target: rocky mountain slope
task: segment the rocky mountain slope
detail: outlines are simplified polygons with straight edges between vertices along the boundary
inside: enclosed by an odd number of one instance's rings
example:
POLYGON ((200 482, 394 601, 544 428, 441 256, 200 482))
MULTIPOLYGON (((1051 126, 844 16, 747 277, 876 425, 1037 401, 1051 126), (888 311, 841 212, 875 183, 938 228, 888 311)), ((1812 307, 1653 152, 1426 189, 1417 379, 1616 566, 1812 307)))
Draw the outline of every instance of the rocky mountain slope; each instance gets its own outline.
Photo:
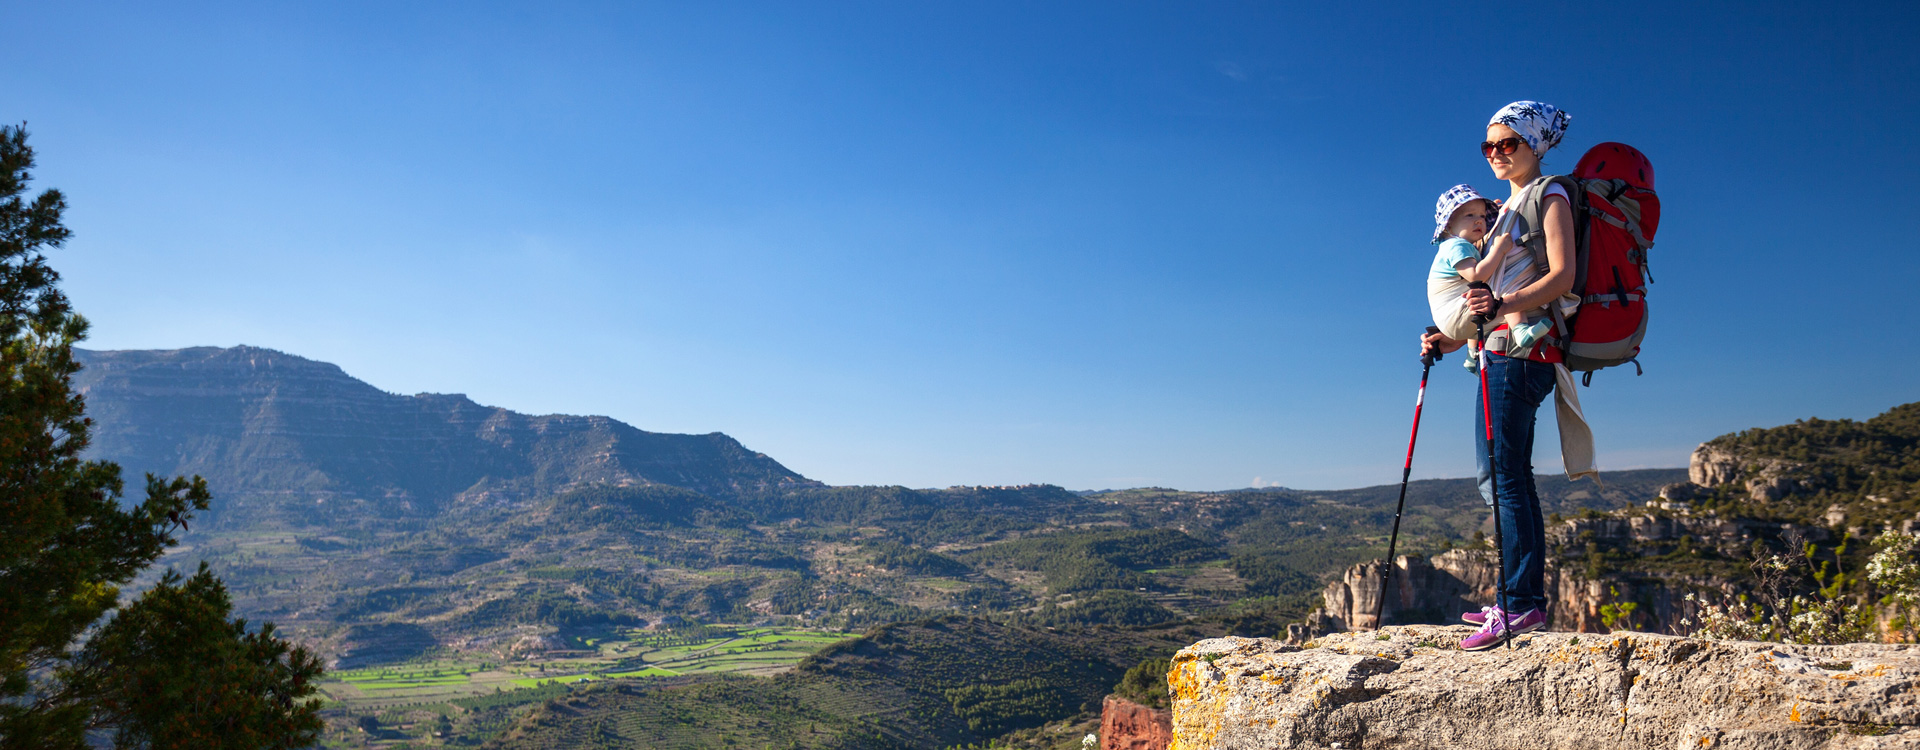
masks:
POLYGON ((715 495, 819 485, 723 434, 692 435, 652 433, 603 416, 527 415, 475 403, 461 395, 388 393, 352 377, 333 365, 254 346, 153 351, 79 351, 85 369, 75 379, 97 428, 89 457, 119 462, 130 478, 145 473, 206 476, 220 497, 212 518, 221 521, 270 518, 296 524, 322 524, 336 515, 424 516, 453 503, 535 497, 586 484, 673 485, 715 495))
POLYGON ((1691 461, 1690 478, 1701 490, 1687 499, 1695 508, 1771 520, 1866 530, 1898 526, 1920 514, 1920 402, 1897 406, 1867 421, 1808 419, 1771 428, 1757 428, 1719 437, 1702 445, 1691 461))

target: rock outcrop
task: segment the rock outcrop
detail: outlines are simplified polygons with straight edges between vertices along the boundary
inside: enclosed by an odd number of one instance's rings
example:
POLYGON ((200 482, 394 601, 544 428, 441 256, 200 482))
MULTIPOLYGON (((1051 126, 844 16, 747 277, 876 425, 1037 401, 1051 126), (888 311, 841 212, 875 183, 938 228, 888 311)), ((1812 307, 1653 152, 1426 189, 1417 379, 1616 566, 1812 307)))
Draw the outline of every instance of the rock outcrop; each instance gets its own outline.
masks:
MULTIPOLYGON (((1452 550, 1430 558, 1398 557, 1384 613, 1386 624, 1445 623, 1495 600, 1497 563, 1491 550, 1452 550)), ((1635 601, 1647 607, 1647 619, 1663 623, 1677 619, 1684 602, 1683 590, 1619 581, 1590 580, 1555 559, 1549 561, 1544 575, 1550 603, 1549 621, 1555 630, 1604 632, 1600 607, 1615 600, 1635 601)), ((1381 568, 1385 563, 1378 561, 1351 566, 1340 579, 1329 583, 1323 593, 1322 625, 1305 634, 1305 638, 1321 633, 1379 628, 1375 613, 1382 593, 1381 568)))
MULTIPOLYGON (((1548 528, 1549 555, 1545 572, 1552 630, 1602 633, 1610 629, 1601 617, 1604 604, 1633 601, 1637 608, 1630 623, 1614 623, 1645 629, 1666 629, 1689 614, 1685 594, 1704 590, 1731 591, 1728 581, 1694 575, 1662 574, 1648 569, 1629 574, 1598 572, 1587 562, 1610 551, 1640 559, 1665 554, 1683 546, 1712 551, 1722 559, 1745 560, 1755 539, 1795 538, 1823 543, 1831 538, 1829 529, 1759 521, 1693 515, 1665 500, 1667 506, 1567 519, 1548 528)), ((1388 590, 1382 590, 1382 560, 1352 566, 1323 590, 1323 608, 1289 638, 1296 643, 1323 632, 1375 629, 1379 624, 1375 613, 1385 595, 1385 624, 1452 623, 1458 615, 1494 601, 1498 562, 1489 548, 1451 550, 1429 558, 1402 556, 1397 559, 1388 590)))
POLYGON ((1718 642, 1639 633, 1592 634, 1536 633, 1517 637, 1512 648, 1468 654, 1453 647, 1468 627, 1406 626, 1378 632, 1329 635, 1306 648, 1263 639, 1221 638, 1199 642, 1177 653, 1168 679, 1173 699, 1173 744, 1176 750, 1243 748, 1443 748, 1544 750, 1618 748, 1920 748, 1920 647, 1895 645, 1795 646, 1748 642, 1718 642))
POLYGON ((1700 445, 1691 456, 1689 466, 1689 478, 1693 484, 1709 489, 1730 483, 1742 483, 1752 501, 1762 503, 1780 499, 1801 488, 1801 484, 1793 476, 1803 468, 1800 464, 1776 458, 1747 456, 1711 442, 1700 445))
POLYGON ((1741 459, 1728 450, 1707 444, 1702 444, 1691 454, 1688 469, 1690 482, 1700 487, 1714 487, 1737 480, 1740 474, 1741 459))
POLYGON ((1153 708, 1111 695, 1103 700, 1101 727, 1099 733, 1101 750, 1164 750, 1170 746, 1172 728, 1172 715, 1170 710, 1153 708))

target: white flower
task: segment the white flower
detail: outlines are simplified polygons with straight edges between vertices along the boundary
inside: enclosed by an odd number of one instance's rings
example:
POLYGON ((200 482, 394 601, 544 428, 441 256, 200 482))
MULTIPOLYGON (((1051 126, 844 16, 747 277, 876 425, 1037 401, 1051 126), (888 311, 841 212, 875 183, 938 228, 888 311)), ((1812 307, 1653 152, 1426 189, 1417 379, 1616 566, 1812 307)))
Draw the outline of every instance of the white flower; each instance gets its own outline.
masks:
POLYGON ((1088 733, 1083 739, 1081 743, 1083 748, 1093 748, 1097 746, 1099 742, 1097 735, 1093 733, 1088 733))

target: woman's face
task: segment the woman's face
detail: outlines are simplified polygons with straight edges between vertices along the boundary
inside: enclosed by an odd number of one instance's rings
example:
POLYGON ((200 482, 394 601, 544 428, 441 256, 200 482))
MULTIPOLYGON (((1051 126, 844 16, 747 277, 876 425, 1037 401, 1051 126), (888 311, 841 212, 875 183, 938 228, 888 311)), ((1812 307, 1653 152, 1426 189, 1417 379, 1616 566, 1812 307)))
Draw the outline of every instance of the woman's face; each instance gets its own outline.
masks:
POLYGON ((1501 144, 1512 139, 1518 144, 1508 143, 1514 147, 1511 153, 1504 153, 1505 148, 1495 148, 1485 156, 1496 178, 1503 180, 1511 180, 1537 171, 1539 160, 1524 140, 1520 140, 1517 132, 1505 124, 1496 123, 1488 126, 1486 140, 1489 143, 1501 144))

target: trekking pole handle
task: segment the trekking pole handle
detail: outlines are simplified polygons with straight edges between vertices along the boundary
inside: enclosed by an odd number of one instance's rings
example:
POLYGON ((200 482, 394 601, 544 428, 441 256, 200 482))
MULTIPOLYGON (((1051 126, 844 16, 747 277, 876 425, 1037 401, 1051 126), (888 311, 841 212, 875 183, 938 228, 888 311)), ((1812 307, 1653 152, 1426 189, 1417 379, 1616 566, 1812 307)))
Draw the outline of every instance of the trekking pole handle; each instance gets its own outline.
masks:
MULTIPOLYGON (((1489 320, 1493 314, 1497 314, 1498 309, 1500 302, 1496 296, 1494 299, 1495 305, 1494 309, 1487 314, 1474 313, 1472 320, 1477 324, 1483 324, 1489 320)), ((1491 289, 1489 285, 1483 282, 1476 281, 1469 284, 1469 289, 1473 289, 1488 290, 1491 294, 1491 289)))
MULTIPOLYGON (((1436 347, 1429 350, 1421 359, 1424 365, 1429 368, 1443 359, 1443 353, 1436 347)), ((1441 333, 1440 329, 1436 326, 1426 326, 1425 333, 1429 335, 1435 335, 1441 333)))

